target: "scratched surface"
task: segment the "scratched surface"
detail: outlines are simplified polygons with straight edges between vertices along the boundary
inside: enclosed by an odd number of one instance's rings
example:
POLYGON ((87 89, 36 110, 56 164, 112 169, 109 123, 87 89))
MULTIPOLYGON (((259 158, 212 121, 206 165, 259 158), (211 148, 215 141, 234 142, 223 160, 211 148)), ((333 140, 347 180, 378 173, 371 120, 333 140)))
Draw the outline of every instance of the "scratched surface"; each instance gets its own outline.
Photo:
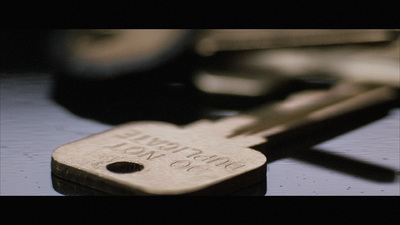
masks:
MULTIPOLYGON (((280 195, 400 195, 399 172, 400 168, 399 145, 399 131, 400 111, 398 108, 390 111, 386 117, 323 143, 301 154, 295 156, 282 158, 273 161, 267 165, 267 196, 280 195)), ((53 188, 50 170, 51 154, 54 149, 64 144, 113 127, 111 125, 103 124, 94 120, 78 117, 53 101, 49 96, 51 85, 51 74, 46 73, 36 74, 28 74, 13 75, 1 74, 1 121, 1 164, 1 183, 0 195, 62 195, 53 188)))

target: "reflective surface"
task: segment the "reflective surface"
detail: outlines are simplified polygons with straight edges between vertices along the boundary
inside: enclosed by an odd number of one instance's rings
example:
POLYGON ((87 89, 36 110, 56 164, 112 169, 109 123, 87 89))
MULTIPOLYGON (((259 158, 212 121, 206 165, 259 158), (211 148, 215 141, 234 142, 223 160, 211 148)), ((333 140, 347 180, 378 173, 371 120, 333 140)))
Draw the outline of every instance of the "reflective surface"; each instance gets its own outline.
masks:
MULTIPOLYGON (((266 196, 277 195, 399 195, 400 186, 399 181, 399 132, 400 110, 395 108, 387 115, 366 125, 318 145, 312 149, 301 151, 296 154, 270 154, 268 158, 266 196)), ((87 118, 84 118, 72 113, 51 98, 52 82, 53 73, 3 74, 1 76, 1 195, 61 195, 53 187, 50 169, 51 155, 54 149, 63 144, 106 130, 113 126, 87 118)))

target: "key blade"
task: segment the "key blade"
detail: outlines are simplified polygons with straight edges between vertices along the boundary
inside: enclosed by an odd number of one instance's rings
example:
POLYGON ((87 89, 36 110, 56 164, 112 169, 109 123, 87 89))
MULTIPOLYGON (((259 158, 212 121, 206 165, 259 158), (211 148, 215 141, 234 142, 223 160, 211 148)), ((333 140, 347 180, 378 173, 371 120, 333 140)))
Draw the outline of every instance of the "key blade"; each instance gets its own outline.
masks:
POLYGON ((372 88, 370 85, 357 84, 353 83, 344 82, 335 85, 329 90, 323 90, 305 91, 291 95, 284 101, 246 113, 247 114, 260 118, 257 122, 248 125, 235 131, 235 132, 229 136, 232 137, 239 135, 251 135, 285 124, 301 120, 309 114, 325 107, 328 107, 337 103, 358 95, 372 88))
POLYGON ((208 123, 204 125, 203 130, 208 125, 208 129, 224 135, 232 141, 237 141, 246 146, 255 146, 252 144, 260 144, 267 141, 271 136, 278 135, 284 137, 285 133, 295 130, 300 134, 302 131, 302 127, 307 127, 328 120, 339 117, 347 113, 356 112, 360 110, 393 101, 397 98, 397 93, 394 89, 390 87, 356 83, 345 82, 334 85, 330 90, 308 91, 302 92, 291 95, 285 101, 264 105, 257 109, 239 115, 221 119, 213 124, 208 123))
POLYGON ((212 125, 212 129, 218 131, 221 135, 225 135, 229 138, 231 138, 242 135, 248 136, 275 126, 298 120, 310 113, 319 109, 333 104, 351 97, 371 88, 367 85, 362 85, 349 83, 345 82, 346 83, 340 83, 328 90, 314 90, 304 91, 290 95, 288 98, 280 102, 270 103, 253 110, 234 116, 224 118, 217 121, 212 125))
POLYGON ((345 116, 347 114, 362 112, 368 110, 373 110, 374 107, 379 107, 395 101, 398 97, 397 91, 390 87, 385 86, 383 87, 378 87, 337 103, 312 112, 300 120, 274 127, 260 132, 254 135, 278 139, 276 138, 281 135, 283 140, 287 132, 294 132, 291 130, 296 130, 297 133, 305 132, 308 127, 317 126, 318 131, 318 125, 331 120, 345 116))

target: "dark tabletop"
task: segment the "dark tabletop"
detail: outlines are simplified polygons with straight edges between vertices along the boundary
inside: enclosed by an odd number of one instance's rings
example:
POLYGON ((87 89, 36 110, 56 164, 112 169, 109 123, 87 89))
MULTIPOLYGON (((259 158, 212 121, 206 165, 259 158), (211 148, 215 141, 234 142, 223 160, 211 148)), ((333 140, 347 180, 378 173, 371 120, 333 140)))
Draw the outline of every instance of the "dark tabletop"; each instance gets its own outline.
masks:
MULTIPOLYGON (((113 125, 103 123, 71 113, 68 109, 56 103, 51 96, 52 74, 44 72, 37 73, 2 74, 1 79, 1 195, 60 195, 53 187, 50 168, 51 156, 54 149, 64 144, 110 128, 113 125)), ((268 163, 266 195, 399 195, 400 186, 399 179, 399 130, 400 112, 399 108, 394 108, 384 117, 318 145, 301 154, 278 158, 268 163)))

